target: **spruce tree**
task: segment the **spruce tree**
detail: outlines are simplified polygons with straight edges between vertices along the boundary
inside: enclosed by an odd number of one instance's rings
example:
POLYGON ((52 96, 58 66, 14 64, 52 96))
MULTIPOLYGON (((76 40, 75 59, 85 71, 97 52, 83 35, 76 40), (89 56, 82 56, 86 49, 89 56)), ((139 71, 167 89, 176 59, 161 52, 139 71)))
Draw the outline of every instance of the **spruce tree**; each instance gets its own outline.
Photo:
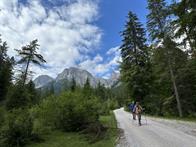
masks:
POLYGON ((2 42, 0 38, 0 101, 5 100, 6 96, 7 93, 10 86, 12 82, 12 73, 13 75, 12 71, 14 63, 14 57, 10 58, 7 54, 8 47, 6 42, 2 42))
POLYGON ((176 28, 176 32, 175 37, 178 38, 183 38, 182 44, 185 46, 189 46, 186 48, 191 50, 189 50, 192 55, 192 57, 196 58, 196 5, 195 0, 181 0, 180 2, 176 3, 175 3, 171 6, 172 10, 172 14, 173 12, 176 17, 173 21, 173 24, 176 28))
POLYGON ((25 108, 31 106, 31 100, 30 95, 26 87, 22 85, 22 81, 18 81, 20 82, 15 83, 10 89, 7 95, 6 100, 6 108, 7 110, 11 110, 21 108, 25 108))
POLYGON ((73 93, 76 89, 76 82, 74 77, 73 76, 71 83, 71 90, 73 93))
POLYGON ((167 22, 168 24, 168 14, 169 12, 167 7, 166 4, 165 0, 148 0, 148 6, 149 14, 147 16, 147 26, 150 36, 152 40, 156 40, 160 42, 160 40, 164 38, 165 34, 168 33, 169 28, 168 30, 167 26, 168 28, 167 22))
POLYGON ((105 101, 107 99, 106 94, 106 87, 105 89, 104 84, 103 86, 100 82, 100 80, 95 90, 96 96, 98 96, 101 100, 105 101))
POLYGON ((92 95, 93 89, 91 87, 90 83, 89 78, 87 78, 83 88, 83 93, 87 98, 92 95))
POLYGON ((37 90, 36 90, 34 82, 31 80, 30 80, 28 84, 26 86, 27 90, 29 94, 30 102, 32 105, 35 104, 37 104, 39 102, 39 98, 37 90))
POLYGON ((128 14, 128 19, 126 23, 125 28, 121 35, 122 35, 123 39, 122 42, 123 42, 121 47, 120 48, 122 58, 121 69, 121 77, 122 79, 126 84, 131 92, 131 96, 135 98, 133 99, 141 100, 146 96, 148 87, 149 69, 149 61, 148 48, 146 45, 145 31, 142 27, 141 23, 139 22, 137 17, 134 13, 130 12, 128 14))

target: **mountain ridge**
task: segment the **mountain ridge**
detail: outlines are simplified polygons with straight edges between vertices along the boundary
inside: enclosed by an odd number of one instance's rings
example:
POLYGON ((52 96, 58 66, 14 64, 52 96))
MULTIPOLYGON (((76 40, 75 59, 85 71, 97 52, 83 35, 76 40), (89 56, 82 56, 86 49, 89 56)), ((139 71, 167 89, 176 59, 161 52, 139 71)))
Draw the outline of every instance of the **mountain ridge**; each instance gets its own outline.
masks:
POLYGON ((55 91, 59 91, 63 87, 69 87, 70 84, 73 79, 75 79, 77 87, 78 86, 83 87, 86 82, 87 79, 89 79, 90 85, 94 88, 100 83, 106 87, 108 88, 113 86, 113 85, 119 81, 119 74, 115 73, 113 73, 110 79, 106 79, 98 77, 93 76, 91 73, 86 70, 74 67, 69 67, 71 68, 65 68, 62 72, 58 74, 56 78, 53 78, 47 75, 41 75, 37 77, 34 81, 35 87, 38 88, 50 87, 53 86, 53 89, 54 87, 55 91))

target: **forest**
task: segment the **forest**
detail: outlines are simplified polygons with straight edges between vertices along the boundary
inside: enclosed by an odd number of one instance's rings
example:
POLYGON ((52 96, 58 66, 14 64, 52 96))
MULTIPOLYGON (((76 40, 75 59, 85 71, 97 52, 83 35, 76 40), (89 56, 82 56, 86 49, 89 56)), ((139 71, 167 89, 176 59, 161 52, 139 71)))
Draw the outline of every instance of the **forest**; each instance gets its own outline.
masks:
POLYGON ((178 3, 167 4, 165 0, 148 0, 148 7, 149 13, 147 16, 147 32, 138 19, 137 15, 129 11, 125 28, 121 34, 123 39, 121 49, 122 62, 120 66, 122 80, 128 89, 130 98, 136 101, 141 101, 145 107, 147 113, 162 116, 173 116, 186 117, 190 116, 195 117, 196 113, 196 91, 195 87, 196 83, 196 23, 196 11, 195 13, 196 3, 192 0, 183 0, 178 3))
MULTIPOLYGON (((88 79, 83 87, 78 86, 73 78, 70 88, 64 90, 59 94, 55 94, 52 89, 46 92, 36 89, 32 80, 34 76, 31 70, 33 64, 42 67, 43 64, 47 64, 47 62, 39 52, 39 43, 37 39, 34 40, 20 49, 14 49, 18 57, 12 57, 8 55, 9 46, 4 40, 0 40, 0 146, 11 147, 20 147, 37 142, 44 142, 43 136, 57 130, 64 132, 78 132, 83 134, 90 144, 102 139, 104 135, 110 130, 109 126, 105 126, 100 120, 101 116, 112 115, 112 110, 122 107, 127 107, 130 102, 135 101, 139 101, 144 108, 146 113, 152 115, 168 117, 168 116, 184 118, 191 117, 196 118, 196 4, 194 0, 182 0, 179 2, 174 2, 169 4, 164 0, 148 0, 148 6, 149 14, 146 16, 147 20, 147 30, 139 20, 136 14, 130 11, 126 17, 124 29, 120 34, 122 38, 122 43, 119 50, 123 61, 119 63, 120 77, 120 84, 114 87, 108 88, 99 83, 96 88, 91 87, 88 79)), ((115 131, 113 138, 117 134, 115 131)))

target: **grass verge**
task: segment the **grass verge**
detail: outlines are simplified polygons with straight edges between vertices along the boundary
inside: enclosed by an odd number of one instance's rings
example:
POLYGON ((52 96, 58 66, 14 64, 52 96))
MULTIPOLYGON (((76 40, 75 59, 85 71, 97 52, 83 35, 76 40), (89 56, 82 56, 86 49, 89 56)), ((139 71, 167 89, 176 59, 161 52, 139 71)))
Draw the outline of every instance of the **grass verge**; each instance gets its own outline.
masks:
POLYGON ((44 138, 45 142, 39 143, 34 143, 26 147, 115 147, 116 143, 116 139, 118 134, 116 122, 115 118, 113 113, 109 114, 111 115, 106 116, 102 116, 101 115, 100 120, 108 129, 102 140, 99 141, 91 144, 85 139, 84 135, 83 135, 79 133, 66 133, 58 131, 52 132, 51 134, 44 136, 44 138))

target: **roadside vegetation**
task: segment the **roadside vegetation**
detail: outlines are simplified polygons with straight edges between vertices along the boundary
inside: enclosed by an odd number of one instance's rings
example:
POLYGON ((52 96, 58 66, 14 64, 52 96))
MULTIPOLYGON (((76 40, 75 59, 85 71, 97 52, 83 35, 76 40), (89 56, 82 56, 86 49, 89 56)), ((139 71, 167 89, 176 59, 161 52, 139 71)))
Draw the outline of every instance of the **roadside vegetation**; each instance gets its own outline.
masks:
POLYGON ((69 147, 77 147, 75 146, 82 147, 113 147, 116 145, 117 131, 116 125, 116 121, 112 112, 110 115, 101 116, 100 118, 100 122, 108 129, 106 133, 104 135, 103 133, 102 139, 93 143, 89 143, 89 141, 85 136, 84 134, 80 133, 75 133, 71 132, 67 133, 61 131, 57 131, 53 132, 50 134, 43 137, 45 141, 38 143, 34 143, 27 146, 28 147, 69 147))
POLYGON ((64 143, 64 145, 70 146, 78 143, 79 144, 100 146, 101 145, 114 146, 117 133, 115 124, 107 125, 113 121, 114 121, 113 114, 110 113, 112 109, 118 108, 120 103, 111 89, 105 87, 99 83, 95 89, 91 87, 88 79, 83 87, 78 87, 74 79, 73 79, 69 88, 61 91, 57 95, 52 89, 52 88, 47 91, 41 91, 35 88, 32 78, 31 65, 35 64, 41 67, 46 62, 41 54, 38 53, 39 45, 38 40, 34 40, 27 45, 17 50, 19 59, 15 60, 14 57, 9 57, 7 54, 8 47, 6 42, 0 42, 0 64, 1 62, 0 71, 0 142, 0 146, 9 147, 21 147, 30 144, 38 143, 45 144, 53 142, 52 144, 64 143), (65 142, 61 139, 69 140, 71 136, 73 142, 65 142))

